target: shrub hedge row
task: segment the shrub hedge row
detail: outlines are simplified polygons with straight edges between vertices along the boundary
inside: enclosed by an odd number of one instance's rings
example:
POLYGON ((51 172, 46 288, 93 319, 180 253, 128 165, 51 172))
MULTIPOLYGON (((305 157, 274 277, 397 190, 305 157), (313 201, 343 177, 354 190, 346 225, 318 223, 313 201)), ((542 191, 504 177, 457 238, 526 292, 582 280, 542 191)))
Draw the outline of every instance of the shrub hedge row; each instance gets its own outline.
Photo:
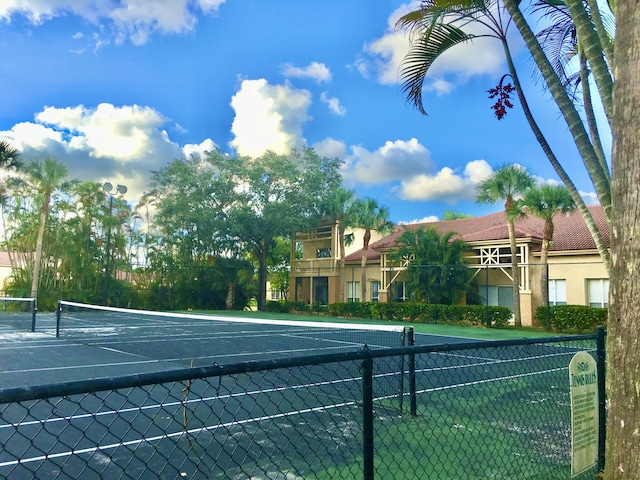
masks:
POLYGON ((266 306, 267 311, 278 312, 320 312, 337 317, 360 318, 401 321, 416 323, 446 324, 484 326, 489 322, 492 327, 505 327, 512 315, 508 307, 472 305, 439 305, 408 302, 398 303, 362 302, 334 303, 327 306, 313 305, 309 306, 304 302, 287 302, 269 301, 266 306))
POLYGON ((559 305, 546 307, 542 306, 538 307, 535 312, 535 318, 539 324, 543 326, 547 331, 566 332, 572 332, 595 331, 596 327, 600 325, 606 327, 608 316, 608 310, 605 308, 596 308, 580 305, 559 305))

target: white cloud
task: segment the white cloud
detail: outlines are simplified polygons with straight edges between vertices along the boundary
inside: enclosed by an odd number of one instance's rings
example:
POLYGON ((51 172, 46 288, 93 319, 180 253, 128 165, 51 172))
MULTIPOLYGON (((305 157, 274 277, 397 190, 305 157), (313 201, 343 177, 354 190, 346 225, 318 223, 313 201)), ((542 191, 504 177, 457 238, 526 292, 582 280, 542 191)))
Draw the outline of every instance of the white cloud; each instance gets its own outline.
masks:
POLYGON ((299 148, 305 145, 306 141, 302 135, 302 127, 309 118, 308 112, 311 102, 311 94, 308 90, 294 88, 287 83, 283 85, 271 85, 264 79, 244 80, 236 94, 232 97, 231 105, 235 112, 235 116, 231 129, 234 137, 230 144, 241 155, 256 157, 268 150, 278 153, 287 153, 293 148, 299 148))
POLYGON ((477 160, 467 164, 462 175, 448 167, 444 167, 434 175, 421 174, 401 183, 399 197, 405 200, 418 201, 427 201, 440 200, 452 205, 464 200, 473 201, 476 197, 476 186, 491 173, 492 169, 485 160, 477 160))
POLYGON ((38 160, 47 157, 56 158, 64 162, 68 169, 70 177, 82 180, 107 181, 128 185, 129 189, 128 198, 133 198, 146 190, 151 172, 160 168, 170 161, 183 156, 182 150, 172 141, 161 127, 167 121, 152 108, 133 105, 119 107, 104 103, 95 108, 80 106, 64 108, 47 107, 35 116, 35 122, 24 122, 14 125, 9 131, 0 131, 0 139, 5 139, 20 151, 25 161, 38 160))
POLYGON ((312 145, 312 147, 316 152, 320 156, 328 158, 337 158, 341 160, 345 158, 347 154, 347 148, 344 142, 336 140, 330 137, 328 137, 323 140, 312 145))
POLYGON ((328 106, 330 111, 338 115, 343 116, 346 114, 346 107, 342 106, 339 99, 335 97, 331 97, 325 92, 321 92, 321 101, 328 106))
POLYGON ((430 215, 432 216, 427 216, 420 219, 415 219, 407 221, 402 221, 398 223, 400 224, 407 224, 405 225, 418 224, 436 222, 440 220, 438 216, 430 215))
POLYGON ((10 21, 14 16, 23 15, 32 23, 37 25, 57 17, 71 14, 76 15, 97 25, 108 24, 113 30, 118 44, 127 39, 137 45, 146 43, 150 35, 155 33, 166 34, 181 34, 192 30, 197 22, 197 13, 211 14, 217 10, 226 0, 108 0, 97 2, 93 0, 31 0, 27 2, 20 0, 5 0, 0 5, 0 18, 10 21))
POLYGON ((347 183, 362 183, 368 185, 389 183, 395 180, 412 178, 418 172, 431 172, 435 167, 429 151, 414 138, 408 141, 400 140, 386 142, 383 146, 372 152, 361 146, 351 146, 352 153, 346 157, 342 170, 343 177, 347 183))
POLYGON ((330 82, 332 77, 330 70, 325 64, 317 62, 312 62, 311 64, 305 67, 297 67, 290 64, 285 64, 283 68, 283 73, 286 77, 293 78, 309 78, 314 80, 318 83, 325 82, 330 82))
POLYGON ((199 144, 185 144, 182 148, 185 158, 189 158, 195 156, 199 158, 203 158, 207 153, 215 151, 218 148, 214 141, 208 138, 199 144))
MULTIPOLYGON (((502 72, 504 63, 504 56, 500 42, 492 38, 477 38, 470 42, 457 45, 446 52, 434 62, 424 83, 425 90, 435 92, 440 95, 451 92, 455 83, 462 83, 472 76, 489 74, 493 76, 502 72)), ((386 31, 383 36, 365 45, 364 50, 366 57, 357 59, 355 66, 362 75, 366 77, 370 75, 372 71, 376 72, 378 82, 384 84, 397 84, 400 80, 399 74, 404 57, 408 53, 410 44, 410 35, 408 31, 397 29, 395 25, 398 19, 403 15, 414 10, 419 6, 415 3, 407 3, 395 10, 389 17, 386 31)), ((463 27, 467 33, 481 34, 486 33, 485 27, 471 23, 463 27)))

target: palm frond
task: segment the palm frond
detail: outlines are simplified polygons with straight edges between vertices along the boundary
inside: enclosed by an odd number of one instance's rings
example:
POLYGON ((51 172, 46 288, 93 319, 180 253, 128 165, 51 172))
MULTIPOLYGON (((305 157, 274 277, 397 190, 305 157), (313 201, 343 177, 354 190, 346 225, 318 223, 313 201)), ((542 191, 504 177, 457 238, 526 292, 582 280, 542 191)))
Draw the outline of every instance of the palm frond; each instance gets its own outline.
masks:
POLYGON ((402 83, 402 90, 411 104, 423 114, 427 114, 423 104, 422 94, 426 75, 437 58, 454 46, 475 39, 476 35, 466 33, 456 26, 449 24, 436 23, 426 30, 423 36, 412 44, 409 51, 403 61, 403 65, 400 72, 400 76, 402 83))

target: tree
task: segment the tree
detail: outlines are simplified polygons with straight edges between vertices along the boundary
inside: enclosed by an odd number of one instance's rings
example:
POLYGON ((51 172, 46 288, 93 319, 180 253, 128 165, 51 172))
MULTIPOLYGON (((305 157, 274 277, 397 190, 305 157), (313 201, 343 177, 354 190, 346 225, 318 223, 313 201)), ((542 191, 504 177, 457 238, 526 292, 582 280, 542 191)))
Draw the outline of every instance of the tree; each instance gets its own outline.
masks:
POLYGON ((638 188, 640 181, 640 76, 638 68, 640 64, 640 10, 635 2, 618 0, 615 7, 617 21, 614 65, 616 74, 613 96, 613 157, 611 233, 612 265, 610 279, 610 300, 607 339, 607 371, 608 403, 606 461, 604 480, 629 480, 638 478, 640 470, 640 452, 638 437, 640 426, 640 358, 638 354, 638 340, 640 336, 640 322, 637 315, 640 310, 640 278, 637 273, 637 267, 640 263, 640 239, 637 226, 640 203, 638 188))
POLYGON ((356 199, 349 207, 346 214, 346 222, 347 226, 357 228, 364 230, 363 241, 363 246, 361 260, 361 284, 362 300, 366 302, 367 298, 366 271, 368 254, 372 231, 382 234, 390 233, 393 229, 393 224, 389 219, 389 212, 386 206, 379 205, 375 199, 368 197, 363 199, 356 199))
POLYGON ((531 215, 540 218, 544 220, 543 235, 541 253, 542 272, 540 278, 540 283, 543 305, 549 305, 548 278, 548 271, 547 267, 549 250, 552 242, 554 231, 554 227, 553 218, 558 214, 568 214, 576 208, 572 197, 566 187, 559 185, 550 185, 546 184, 539 187, 534 187, 526 191, 518 203, 517 207, 516 214, 531 215))
POLYGON ((27 167, 27 180, 33 187, 38 197, 40 217, 34 260, 33 272, 31 290, 31 297, 37 299, 43 251, 43 239, 52 196, 54 191, 62 188, 68 173, 66 166, 57 160, 50 158, 46 158, 43 163, 37 162, 32 162, 27 167))
POLYGON ((419 302, 438 304, 457 304, 467 291, 472 274, 462 256, 469 246, 463 240, 455 238, 456 232, 448 232, 442 235, 438 233, 435 227, 412 229, 406 228, 397 241, 400 246, 397 252, 391 257, 395 260, 407 263, 406 280, 413 299, 419 302))
MULTIPOLYGON (((484 37, 495 38, 501 42, 509 71, 508 75, 503 76, 496 88, 490 90, 492 97, 498 97, 494 109, 499 120, 506 114, 506 108, 511 107, 510 92, 515 90, 530 128, 558 176, 569 190, 596 244, 598 250, 606 266, 610 265, 610 257, 606 244, 586 204, 563 166, 555 155, 531 112, 512 57, 507 34, 511 22, 505 8, 512 13, 513 5, 519 4, 520 0, 505 2, 501 0, 423 0, 420 9, 403 16, 397 24, 402 27, 410 27, 412 34, 411 49, 403 61, 401 76, 403 80, 403 89, 409 101, 425 115, 422 96, 423 84, 427 73, 437 58, 456 45, 484 37), (476 34, 466 33, 463 28, 469 24, 484 26, 484 33, 476 34), (504 83, 507 76, 513 80, 513 86, 504 83)), ((593 180, 601 202, 607 212, 610 201, 609 188, 609 176, 604 159, 596 153, 595 145, 600 145, 595 122, 590 122, 593 145, 579 115, 557 74, 548 62, 545 78, 555 76, 553 80, 554 98, 563 102, 563 112, 571 127, 571 132, 593 180)), ((531 31, 530 36, 538 48, 538 53, 544 57, 544 52, 531 31)), ((548 0, 539 2, 556 6, 563 3, 548 0)), ((586 118, 591 119, 588 107, 586 118)))
POLYGON ((340 187, 336 192, 334 197, 330 199, 329 209, 327 213, 328 217, 336 220, 338 232, 340 288, 339 301, 344 303, 346 286, 345 273, 345 266, 346 250, 345 246, 351 242, 353 237, 352 235, 347 236, 346 231, 349 226, 350 219, 348 217, 350 212, 350 208, 354 200, 354 192, 340 187))
POLYGON ((518 264, 518 253, 515 230, 515 220, 512 214, 516 205, 516 199, 533 186, 533 178, 527 169, 518 165, 505 165, 494 172, 479 185, 477 201, 483 203, 494 203, 500 200, 504 200, 505 211, 507 215, 507 221, 510 244, 513 288, 514 318, 516 326, 521 326, 520 291, 520 276, 518 264))
POLYGON ((161 260, 168 268, 175 261, 187 265, 204 261, 210 256, 234 256, 240 258, 250 254, 258 265, 258 310, 264 310, 266 302, 266 284, 268 276, 269 259, 278 238, 289 238, 292 232, 306 230, 317 223, 329 209, 329 201, 340 185, 339 160, 319 157, 312 149, 293 150, 289 155, 278 155, 270 151, 258 158, 234 157, 215 150, 204 159, 194 158, 176 161, 153 175, 152 186, 158 209, 157 221, 163 233, 163 248, 150 255, 156 261, 161 260))

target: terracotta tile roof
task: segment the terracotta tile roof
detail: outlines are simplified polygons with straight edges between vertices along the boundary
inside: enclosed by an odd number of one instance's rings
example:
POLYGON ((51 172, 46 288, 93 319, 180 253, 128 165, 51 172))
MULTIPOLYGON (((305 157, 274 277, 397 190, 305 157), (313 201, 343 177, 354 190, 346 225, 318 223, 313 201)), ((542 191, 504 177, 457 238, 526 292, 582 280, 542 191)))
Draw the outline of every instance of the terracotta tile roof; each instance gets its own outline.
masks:
MULTIPOLYGON (((505 212, 502 211, 479 217, 397 226, 392 234, 370 245, 368 260, 375 260, 380 258, 380 251, 394 247, 400 235, 404 232, 405 228, 412 230, 422 227, 434 227, 441 233, 453 231, 457 234, 454 238, 460 238, 470 243, 493 241, 505 241, 509 239, 505 212)), ((595 244, 579 211, 575 211, 569 215, 558 214, 554 218, 555 229, 551 251, 559 252, 564 251, 596 250, 595 244)), ((533 216, 529 216, 516 220, 516 238, 531 238, 537 245, 542 241, 544 221, 533 216)), ((609 226, 601 206, 594 206, 589 209, 608 246, 610 238, 609 226)), ((347 261, 361 260, 362 249, 346 257, 347 261)))

